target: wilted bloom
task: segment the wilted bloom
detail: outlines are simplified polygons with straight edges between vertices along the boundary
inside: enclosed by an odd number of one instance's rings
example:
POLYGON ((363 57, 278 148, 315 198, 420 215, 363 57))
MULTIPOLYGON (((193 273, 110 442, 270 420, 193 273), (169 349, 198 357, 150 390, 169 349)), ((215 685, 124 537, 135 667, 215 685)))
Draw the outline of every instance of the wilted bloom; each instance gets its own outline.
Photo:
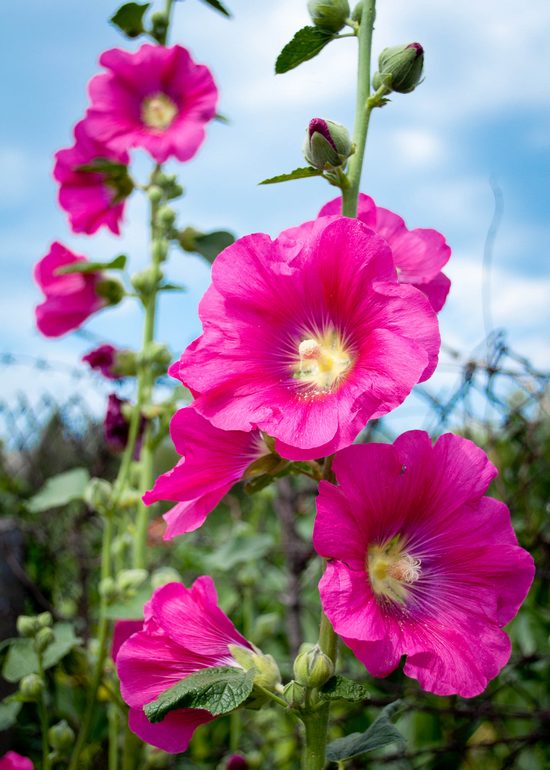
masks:
MULTIPOLYGON (((443 306, 450 288, 450 280, 441 272, 441 268, 449 261, 451 250, 442 234, 433 229, 418 228, 410 231, 400 216, 387 209, 377 206, 372 198, 360 192, 358 204, 357 218, 385 239, 391 248, 398 275, 398 280, 402 283, 409 283, 424 292, 430 301, 435 311, 439 312, 443 306)), ((341 213, 341 197, 325 203, 318 216, 336 215, 341 213)))
POLYGON ((118 375, 112 370, 115 363, 116 348, 110 344, 104 344, 99 346, 82 357, 82 361, 88 363, 92 369, 97 369, 105 377, 109 379, 117 379, 118 375))
POLYGON ((161 500, 181 501, 163 516, 168 525, 164 538, 168 539, 197 529, 235 483, 241 479, 247 468, 261 457, 270 454, 258 429, 249 432, 220 430, 212 425, 190 406, 177 411, 171 421, 170 432, 176 450, 182 457, 175 467, 158 478, 152 490, 145 493, 143 500, 148 505, 161 500))
POLYGON ((36 307, 35 314, 38 328, 45 336, 55 337, 77 328, 92 314, 107 304, 107 299, 99 294, 98 288, 104 276, 99 272, 59 274, 59 269, 69 265, 86 261, 85 257, 76 255, 57 241, 51 245, 49 253, 38 262, 34 270, 34 277, 45 296, 45 301, 36 307))
POLYGON ((60 183, 59 196, 59 204, 68 214, 72 230, 77 233, 93 234, 103 225, 118 235, 124 208, 124 200, 131 192, 133 188, 127 169, 129 157, 127 152, 108 149, 89 135, 86 121, 81 121, 74 127, 75 144, 70 148, 60 150, 55 155, 56 161, 53 174, 55 179, 60 183))
POLYGON ((143 711, 143 707, 154 700, 163 692, 190 674, 206 668, 219 666, 242 667, 241 661, 248 660, 251 665, 271 667, 275 665, 270 656, 263 656, 236 629, 231 621, 218 607, 214 582, 209 576, 197 578, 190 590, 180 583, 170 583, 157 589, 145 607, 145 618, 142 629, 128 638, 116 652, 116 665, 121 684, 121 696, 130 707, 129 726, 142 740, 170 753, 178 753, 186 749, 195 729, 213 718, 208 711, 200 709, 179 709, 171 712, 159 723, 150 723, 143 711))
POLYGON ((30 759, 10 750, 0 758, 0 770, 33 770, 34 766, 30 759))
POLYGON ((141 147, 147 150, 157 162, 164 163, 170 156, 185 161, 193 157, 205 137, 204 125, 215 116, 217 92, 212 76, 207 67, 195 63, 186 49, 178 45, 168 47, 144 44, 135 52, 112 49, 101 54, 100 63, 109 71, 92 78, 89 87, 91 105, 85 118, 87 131, 98 141, 120 152, 133 147, 141 147))
POLYGON ((320 118, 313 118, 309 123, 306 133, 303 152, 306 160, 311 166, 321 170, 333 168, 343 165, 354 150, 348 131, 343 125, 320 118))
POLYGON ((385 241, 356 219, 326 217, 285 232, 275 241, 260 233, 242 238, 218 255, 212 269, 212 283, 198 307, 205 333, 191 344, 169 371, 190 388, 195 396, 194 408, 219 429, 248 431, 256 428, 277 439, 275 449, 281 456, 294 460, 315 459, 351 443, 369 419, 385 414, 403 401, 415 383, 430 376, 437 362, 439 338, 436 316, 424 295, 409 285, 398 285, 391 252, 385 241))
MULTIPOLYGON (((128 442, 130 425, 128 417, 125 415, 123 406, 131 403, 127 400, 121 399, 115 394, 109 394, 107 409, 104 421, 104 433, 106 442, 114 451, 123 452, 128 442)), ((145 427, 145 420, 142 416, 140 422, 134 455, 139 456, 144 427, 145 427)))
POLYGON ((464 438, 450 434, 440 436, 434 447, 424 431, 411 431, 400 436, 393 445, 373 444, 347 447, 335 457, 333 467, 339 486, 321 481, 313 543, 318 553, 329 560, 319 588, 323 607, 334 628, 372 675, 385 676, 395 669, 406 654, 405 674, 418 680, 423 689, 441 695, 475 696, 482 692, 508 661, 511 649, 510 640, 501 628, 514 618, 533 580, 534 566, 531 556, 517 544, 506 505, 484 494, 497 472, 483 451, 464 438))

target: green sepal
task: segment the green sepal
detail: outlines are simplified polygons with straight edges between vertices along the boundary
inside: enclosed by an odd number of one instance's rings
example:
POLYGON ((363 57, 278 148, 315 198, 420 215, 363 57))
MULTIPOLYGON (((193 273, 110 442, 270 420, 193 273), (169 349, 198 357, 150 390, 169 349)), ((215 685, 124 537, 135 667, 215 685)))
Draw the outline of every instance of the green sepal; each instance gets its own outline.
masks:
POLYGON ((345 737, 334 740, 327 746, 326 757, 329 761, 339 762, 383 747, 393 743, 404 745, 405 741, 403 736, 390 720, 401 705, 401 701, 397 700, 385 707, 364 733, 353 733, 345 737))
POLYGON ((297 168, 291 172, 275 176, 264 180, 258 183, 261 185, 273 184, 299 179, 322 176, 323 172, 321 169, 317 169, 310 166, 297 168))
POLYGON ((330 42, 335 38, 334 33, 318 27, 306 26, 298 31, 289 43, 284 46, 276 61, 275 68, 276 74, 282 74, 315 57, 330 42))
POLYGON ((58 275, 76 273, 86 273, 99 272, 105 270, 124 270, 128 258, 124 255, 119 255, 112 260, 107 262, 92 261, 84 261, 72 263, 59 268, 54 272, 58 275))
POLYGON ((143 23, 143 18, 151 3, 143 3, 129 2, 121 6, 111 18, 110 22, 129 38, 135 38, 142 34, 146 31, 143 23))
POLYGON ((342 700, 352 702, 362 702, 370 697, 368 689, 362 684, 338 675, 330 678, 319 690, 319 699, 327 701, 335 701, 342 700))

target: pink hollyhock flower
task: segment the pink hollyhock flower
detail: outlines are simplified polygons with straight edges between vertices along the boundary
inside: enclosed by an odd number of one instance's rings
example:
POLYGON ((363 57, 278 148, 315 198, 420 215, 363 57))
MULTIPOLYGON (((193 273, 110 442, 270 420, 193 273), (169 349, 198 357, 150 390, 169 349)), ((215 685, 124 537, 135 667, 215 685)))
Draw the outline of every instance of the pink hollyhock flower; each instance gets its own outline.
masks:
POLYGON ((0 770, 33 770, 34 766, 30 759, 10 750, 4 756, 0 758, 0 770))
POLYGON ((145 618, 142 629, 128 638, 117 651, 116 666, 120 680, 122 697, 130 707, 129 727, 142 740, 167 752, 178 753, 186 749, 196 728, 214 718, 208 711, 200 709, 180 709, 170 712, 160 723, 150 723, 143 711, 143 707, 186 676, 202 669, 218 666, 240 667, 235 657, 242 650, 246 655, 258 652, 236 629, 230 620, 218 607, 214 582, 210 577, 204 576, 197 579, 190 589, 179 583, 170 583, 157 589, 145 607, 145 618))
MULTIPOLYGON (((115 452, 123 452, 128 442, 130 425, 129 421, 124 413, 123 406, 130 403, 128 400, 121 399, 115 394, 109 394, 107 408, 104 423, 104 434, 106 442, 115 452)), ((134 459, 139 457, 145 424, 145 420, 142 416, 140 423, 134 454, 134 459)))
POLYGON ((176 449, 182 458, 175 467, 158 478, 153 488, 144 494, 143 501, 148 505, 161 500, 182 501, 163 516, 168 525, 163 539, 168 539, 197 529, 235 483, 241 480, 246 469, 262 456, 270 454, 259 431, 255 430, 250 432, 221 430, 213 426, 190 406, 177 411, 171 421, 170 428, 171 436, 176 449))
POLYGON ((110 344, 104 344, 99 346, 82 357, 82 361, 88 363, 91 368, 99 370, 102 375, 109 379, 116 379, 120 376, 113 371, 116 359, 116 348, 110 344))
POLYGON ((417 382, 430 376, 437 362, 439 335, 435 313, 424 295, 411 286, 397 284, 391 252, 385 241, 356 219, 326 217, 285 232, 275 241, 260 233, 244 237, 223 251, 216 259, 212 271, 212 283, 201 302, 199 311, 205 333, 192 343, 169 372, 189 387, 195 397, 194 408, 218 429, 250 431, 254 427, 276 438, 276 452, 292 460, 316 459, 351 443, 369 419, 383 415, 399 405, 417 382))
POLYGON ((100 62, 109 72, 93 77, 89 85, 91 104, 85 119, 88 133, 99 142, 104 143, 118 153, 133 147, 143 147, 161 164, 172 156, 183 162, 193 157, 205 137, 204 125, 216 115, 217 90, 210 72, 206 66, 196 64, 186 49, 178 45, 171 47, 144 44, 134 53, 112 48, 101 55, 100 62))
POLYGON ((512 648, 503 627, 514 618, 535 576, 533 558, 517 544, 508 509, 502 502, 483 495, 497 472, 483 451, 462 437, 445 434, 432 446, 428 433, 412 430, 399 437, 393 445, 373 444, 347 447, 335 457, 333 467, 339 486, 321 482, 313 540, 318 553, 329 560, 319 588, 323 607, 334 628, 372 675, 385 677, 399 665, 401 656, 407 655, 403 673, 418 680, 423 689, 441 695, 477 696, 507 663, 512 648))
POLYGON ((125 197, 131 192, 133 186, 125 167, 129 162, 128 152, 108 149, 89 135, 86 121, 81 121, 74 127, 75 144, 70 148, 60 150, 55 155, 56 161, 53 173, 54 177, 60 184, 58 200, 60 205, 68 214, 72 230, 77 233, 94 234, 103 224, 118 236, 119 224, 123 215, 125 197), (121 166, 114 166, 104 171, 80 171, 79 167, 88 165, 105 159, 121 166))
MULTIPOLYGON (((371 197, 361 193, 359 197, 357 217, 387 241, 392 251, 400 282, 411 284, 426 294, 436 312, 442 309, 450 288, 450 280, 441 272, 441 268, 448 262, 451 254, 450 248, 441 234, 434 229, 420 229, 408 230, 403 219, 389 210, 377 206, 371 197)), ((341 214, 341 198, 339 197, 326 204, 319 213, 319 217, 341 214)))
POLYGON ((45 301, 38 305, 35 311, 37 325, 40 332, 48 337, 57 337, 77 328, 92 314, 106 305, 108 301, 97 292, 99 282, 104 278, 100 272, 59 274, 58 269, 68 265, 86 261, 85 257, 76 255, 57 241, 51 245, 49 253, 38 262, 34 270, 34 279, 45 295, 45 301))

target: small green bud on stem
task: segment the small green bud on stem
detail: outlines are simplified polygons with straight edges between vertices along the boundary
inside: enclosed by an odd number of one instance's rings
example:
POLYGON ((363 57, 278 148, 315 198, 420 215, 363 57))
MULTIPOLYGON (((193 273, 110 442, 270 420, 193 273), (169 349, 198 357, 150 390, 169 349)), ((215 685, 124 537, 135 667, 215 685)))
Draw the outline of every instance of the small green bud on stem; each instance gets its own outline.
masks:
POLYGON ((348 131, 345 127, 332 121, 319 118, 312 118, 307 129, 303 150, 306 161, 315 168, 322 170, 327 170, 344 165, 354 150, 348 131))
POLYGON ((332 661, 321 649, 318 644, 308 650, 305 650, 298 655, 294 662, 294 675, 297 682, 305 687, 314 688, 321 687, 334 673, 334 665, 332 661))
POLYGON ((36 635, 34 639, 34 647, 37 653, 40 654, 44 652, 55 640, 55 636, 53 630, 48 627, 44 627, 39 630, 36 635))
POLYGON ((373 87, 377 90, 383 85, 390 91, 401 93, 408 93, 413 91, 421 80, 424 62, 424 51, 422 46, 417 42, 409 44, 391 47, 384 49, 379 56, 378 70, 373 77, 373 87))
POLYGON ((51 747, 56 751, 62 754, 72 748, 75 737, 75 733, 65 720, 63 720, 50 728, 48 732, 48 740, 51 747))
POLYGON ((311 18, 315 26, 328 31, 336 33, 340 31, 344 26, 350 15, 350 8, 348 0, 308 0, 308 10, 311 18))
POLYGON ((38 617, 22 615, 17 618, 16 625, 19 636, 30 638, 34 637, 35 635, 41 627, 38 617))
POLYGON ((24 698, 30 701, 38 701, 40 698, 45 688, 45 682, 37 673, 31 673, 22 678, 19 684, 19 691, 24 698))

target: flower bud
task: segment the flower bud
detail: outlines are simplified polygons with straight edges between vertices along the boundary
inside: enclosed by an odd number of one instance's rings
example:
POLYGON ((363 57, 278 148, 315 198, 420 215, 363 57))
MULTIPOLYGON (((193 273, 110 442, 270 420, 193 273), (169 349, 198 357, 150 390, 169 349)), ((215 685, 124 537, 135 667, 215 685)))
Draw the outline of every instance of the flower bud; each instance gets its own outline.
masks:
POLYGON ((37 673, 31 673, 22 678, 19 684, 19 689, 23 697, 31 701, 37 701, 40 697, 45 687, 44 681, 37 673))
POLYGON ((294 661, 294 675, 297 682, 307 687, 317 688, 322 686, 334 673, 334 665, 332 661, 321 649, 319 645, 315 645, 312 649, 301 652, 294 661))
POLYGON ((342 29, 350 15, 350 9, 348 0, 308 0, 308 11, 315 26, 328 31, 336 33, 342 29))
POLYGON ((108 305, 116 305, 122 300, 125 294, 124 286, 122 284, 119 280, 112 278, 103 278, 96 283, 96 291, 98 295, 106 300, 108 305))
POLYGON ((135 593, 136 590, 141 587, 148 577, 148 572, 144 569, 128 569, 120 572, 116 579, 116 586, 119 591, 124 594, 135 593))
POLYGON ((69 750, 73 745, 75 737, 75 733, 65 720, 63 720, 50 728, 48 732, 48 740, 51 747, 56 751, 62 754, 69 750))
POLYGON ((246 758, 240 754, 232 754, 227 760, 225 766, 227 770, 249 770, 249 765, 246 758))
POLYGON ((37 632, 41 627, 41 625, 37 617, 22 615, 17 618, 16 625, 18 634, 23 637, 34 637, 37 632))
POLYGON ((168 250, 168 241, 164 238, 158 238, 153 242, 152 247, 152 256, 156 261, 161 262, 165 261, 167 256, 168 250))
POLYGON ((295 681, 290 681, 284 688, 283 693, 283 697, 291 708, 299 708, 303 706, 305 702, 305 687, 295 681))
POLYGON ((362 1, 360 0, 354 8, 352 12, 351 19, 356 23, 360 24, 362 19, 363 5, 362 1))
POLYGON ((229 644, 229 649, 236 662, 246 671, 252 668, 256 668, 256 675, 254 679, 254 683, 269 690, 273 690, 281 681, 279 669, 275 660, 271 655, 265 655, 258 649, 250 650, 238 645, 229 644))
POLYGON ((116 350, 115 358, 112 369, 113 373, 118 377, 134 376, 137 374, 136 359, 136 355, 134 351, 124 349, 116 350))
POLYGON ((310 122, 306 132, 306 136, 303 151, 307 162, 315 168, 322 170, 338 167, 344 164, 354 150, 348 131, 345 127, 332 121, 314 117, 310 122))
POLYGON ((84 501, 90 509, 101 514, 106 513, 109 507, 112 493, 112 485, 106 480, 94 477, 88 483, 84 491, 83 497, 84 501))
POLYGON ((50 628, 46 627, 40 629, 37 633, 34 639, 34 647, 37 653, 43 653, 55 640, 55 636, 53 630, 50 628))
POLYGON ((53 618, 51 612, 45 611, 47 612, 40 613, 37 617, 38 624, 42 628, 51 627, 53 623, 53 618))
POLYGON ((162 272, 157 268, 153 267, 149 267, 132 275, 131 280, 132 285, 138 293, 148 295, 158 284, 162 277, 162 272))
POLYGON ((157 185, 151 185, 148 189, 147 193, 151 203, 158 204, 162 200, 163 196, 163 192, 162 188, 157 185))
POLYGON ((100 596, 104 597, 108 604, 113 601, 118 597, 118 590, 113 579, 111 577, 107 577, 102 579, 99 583, 98 589, 100 596))
POLYGON ((379 56, 379 71, 373 76, 373 87, 377 90, 384 84, 389 90, 401 93, 408 93, 414 90, 421 80, 424 61, 424 51, 422 46, 417 42, 409 44, 391 47, 384 49, 379 56))
POLYGON ((151 14, 151 22, 156 31, 160 29, 166 29, 168 25, 169 21, 167 16, 165 12, 161 11, 156 11, 151 14))
POLYGON ((167 205, 163 205, 165 206, 160 207, 157 213, 157 219, 160 225, 164 227, 170 227, 174 224, 176 217, 176 213, 172 207, 167 205))

